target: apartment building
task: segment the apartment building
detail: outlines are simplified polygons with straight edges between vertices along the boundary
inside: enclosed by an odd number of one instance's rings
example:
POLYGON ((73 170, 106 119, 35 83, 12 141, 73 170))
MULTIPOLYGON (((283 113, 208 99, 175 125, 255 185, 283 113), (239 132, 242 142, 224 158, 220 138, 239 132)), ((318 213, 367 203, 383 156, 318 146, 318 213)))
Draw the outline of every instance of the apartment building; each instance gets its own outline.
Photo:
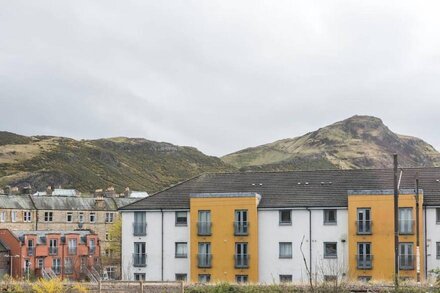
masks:
POLYGON ((119 218, 118 208, 135 201, 137 199, 127 198, 80 197, 16 195, 14 196, 0 195, 0 229, 4 228, 13 231, 59 231, 90 230, 97 234, 101 245, 101 259, 100 259, 102 271, 105 276, 112 279, 120 277, 120 258, 112 249, 112 244, 115 240, 111 239, 110 230, 113 224, 119 218))
POLYGON ((8 260, 0 270, 4 273, 8 273, 15 278, 23 278, 52 276, 56 276, 66 279, 79 280, 91 276, 96 271, 96 267, 100 264, 100 243, 97 235, 87 230, 75 231, 12 231, 8 229, 0 229, 0 242, 2 247, 5 247, 8 252, 6 256, 8 260))
MULTIPOLYGON (((317 280, 330 280, 347 278, 353 280, 392 280, 394 276, 394 242, 393 169, 368 169, 364 170, 337 170, 270 172, 219 173, 201 175, 121 208, 123 228, 122 235, 122 278, 128 280, 186 280, 192 282, 228 281, 264 283, 317 280)), ((440 168, 403 168, 399 194, 399 238, 398 273, 400 278, 416 279, 418 272, 422 280, 429 277, 429 271, 440 266, 440 168), (415 189, 416 178, 419 178, 419 191, 415 189)))

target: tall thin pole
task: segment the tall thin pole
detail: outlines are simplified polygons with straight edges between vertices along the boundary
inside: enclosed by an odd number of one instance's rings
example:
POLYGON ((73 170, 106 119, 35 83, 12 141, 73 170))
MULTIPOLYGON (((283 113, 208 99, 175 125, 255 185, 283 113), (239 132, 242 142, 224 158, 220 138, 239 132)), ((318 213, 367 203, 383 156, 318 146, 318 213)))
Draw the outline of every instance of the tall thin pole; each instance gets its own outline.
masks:
POLYGON ((416 252, 417 272, 417 282, 420 282, 420 243, 419 218, 419 180, 420 179, 416 178, 416 252))
POLYGON ((394 282, 396 287, 400 286, 399 285, 399 264, 398 266, 399 261, 398 256, 399 258, 399 248, 398 219, 399 221, 398 214, 398 198, 399 194, 398 187, 398 159, 397 154, 394 154, 394 244, 395 248, 394 259, 394 282))

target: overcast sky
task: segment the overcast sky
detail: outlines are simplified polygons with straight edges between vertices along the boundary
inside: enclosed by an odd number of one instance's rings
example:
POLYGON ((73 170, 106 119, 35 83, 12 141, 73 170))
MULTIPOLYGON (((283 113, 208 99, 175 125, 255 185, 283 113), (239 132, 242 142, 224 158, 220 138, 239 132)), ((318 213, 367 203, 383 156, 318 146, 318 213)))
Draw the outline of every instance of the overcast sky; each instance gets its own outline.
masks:
POLYGON ((258 0, 140 1, 34 1, 0 0, 0 129, 28 135, 45 134, 84 138, 119 136, 140 137, 196 147, 207 154, 220 155, 283 138, 294 137, 356 114, 379 116, 395 132, 421 137, 440 150, 440 1, 332 1, 258 0))

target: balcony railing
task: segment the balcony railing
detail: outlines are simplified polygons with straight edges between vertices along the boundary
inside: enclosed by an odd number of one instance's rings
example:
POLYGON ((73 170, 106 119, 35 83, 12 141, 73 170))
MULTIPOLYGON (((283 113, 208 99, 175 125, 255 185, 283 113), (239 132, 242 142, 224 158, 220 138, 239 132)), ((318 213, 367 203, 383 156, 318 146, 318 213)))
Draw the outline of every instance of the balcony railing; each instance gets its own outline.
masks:
POLYGON ((370 220, 365 220, 363 221, 356 221, 357 229, 357 234, 361 234, 365 235, 372 234, 372 221, 370 220))
POLYGON ((236 254, 234 257, 235 257, 235 267, 238 268, 248 268, 249 266, 249 255, 236 254))
POLYGON ((404 270, 413 270, 414 268, 415 255, 399 255, 399 269, 404 270))
POLYGON ((68 247, 68 254, 71 255, 77 255, 77 247, 68 247))
POLYGON ((91 246, 90 248, 89 246, 89 255, 91 255, 95 254, 96 250, 96 247, 95 246, 91 246))
POLYGON ((357 260, 357 268, 360 269, 372 269, 373 265, 373 255, 369 254, 365 254, 361 255, 358 255, 356 256, 357 260))
POLYGON ((57 255, 58 253, 58 247, 52 246, 50 246, 49 249, 49 255, 57 255))
POLYGON ((57 273, 57 275, 61 273, 61 266, 52 266, 52 270, 56 275, 57 273))
POLYGON ((234 222, 234 234, 237 235, 248 235, 248 230, 249 222, 237 221, 239 222, 234 222))
POLYGON ((28 247, 27 250, 27 256, 34 256, 35 254, 35 247, 28 247))
POLYGON ((201 268, 210 268, 212 265, 212 255, 210 254, 198 254, 198 267, 201 268))
POLYGON ((399 220, 399 234, 414 234, 414 225, 415 221, 413 220, 399 220))
POLYGON ((211 235, 211 231, 212 223, 210 222, 199 222, 197 223, 198 229, 198 235, 203 236, 207 236, 211 235))
POLYGON ((137 253, 133 254, 133 266, 138 267, 144 267, 146 266, 146 262, 147 256, 146 254, 135 254, 137 253))
POLYGON ((133 223, 133 235, 136 236, 145 236, 147 235, 146 228, 147 230, 147 225, 148 224, 140 222, 142 223, 133 223))

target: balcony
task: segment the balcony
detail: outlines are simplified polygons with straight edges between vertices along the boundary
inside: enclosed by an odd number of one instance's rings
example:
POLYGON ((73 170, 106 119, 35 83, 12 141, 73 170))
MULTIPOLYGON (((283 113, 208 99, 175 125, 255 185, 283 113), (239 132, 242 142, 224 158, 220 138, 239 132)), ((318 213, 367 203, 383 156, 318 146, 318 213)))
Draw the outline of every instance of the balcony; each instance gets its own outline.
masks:
POLYGON ((35 256, 35 247, 28 247, 27 250, 27 256, 35 256))
POLYGON ((201 268, 210 268, 212 265, 212 255, 210 254, 198 254, 198 267, 201 268))
POLYGON ((415 255, 399 255, 399 269, 402 270, 412 270, 414 269, 415 255))
POLYGON ((246 255, 241 254, 237 255, 237 254, 234 256, 235 260, 235 268, 248 268, 249 266, 249 255, 246 254, 246 255))
POLYGON ((234 222, 234 235, 239 236, 244 236, 248 235, 248 230, 249 222, 234 222))
POLYGON ((370 220, 365 220, 363 221, 356 221, 357 230, 357 234, 362 235, 368 235, 372 234, 372 221, 370 220))
POLYGON ((414 220, 399 220, 399 234, 404 235, 409 235, 414 234, 414 230, 415 222, 414 220))
POLYGON ((362 255, 356 255, 357 263, 357 268, 360 269, 372 269, 372 267, 373 255, 369 254, 364 254, 362 255))
POLYGON ((197 223, 198 231, 198 235, 201 236, 210 236, 211 234, 212 222, 199 222, 197 223))
POLYGON ((68 247, 68 254, 71 255, 77 255, 77 247, 68 247))
POLYGON ((137 222, 133 223, 133 235, 136 236, 146 236, 147 234, 146 230, 147 228, 147 224, 145 223, 135 223, 137 222))
POLYGON ((50 246, 49 249, 49 255, 58 255, 58 247, 52 246, 50 246))
POLYGON ((136 267, 146 267, 146 263, 147 255, 145 254, 135 254, 137 253, 133 254, 133 266, 136 267))

